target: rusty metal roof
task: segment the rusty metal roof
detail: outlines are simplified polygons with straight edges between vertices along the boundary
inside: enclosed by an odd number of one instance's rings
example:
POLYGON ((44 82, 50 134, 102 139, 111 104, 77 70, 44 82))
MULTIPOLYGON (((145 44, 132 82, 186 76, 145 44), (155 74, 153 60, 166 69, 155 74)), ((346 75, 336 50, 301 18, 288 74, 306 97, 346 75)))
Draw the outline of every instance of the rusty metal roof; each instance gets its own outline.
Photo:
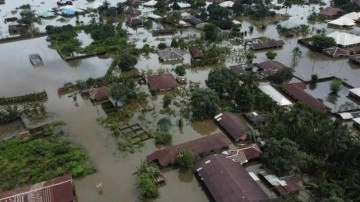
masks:
POLYGON ((66 175, 61 177, 55 178, 48 181, 41 182, 36 184, 23 187, 12 190, 6 192, 0 193, 0 202, 71 202, 75 201, 74 191, 73 186, 72 179, 71 175, 66 175))
POLYGON ((231 159, 227 159, 225 155, 219 154, 215 154, 206 157, 196 163, 195 168, 196 172, 204 183, 206 187, 216 202, 258 202, 267 201, 270 199, 268 197, 255 181, 252 178, 241 164, 233 161, 231 159))
POLYGON ((231 142, 226 136, 221 133, 216 134, 207 136, 177 145, 173 146, 163 149, 155 151, 146 157, 148 162, 158 161, 160 166, 165 167, 176 163, 176 157, 179 152, 183 150, 188 150, 192 151, 196 155, 197 155, 215 150, 221 149, 227 147, 231 142))
POLYGON ((174 76, 170 73, 167 73, 165 74, 151 75, 147 77, 150 88, 154 89, 155 90, 161 90, 170 89, 174 88, 178 86, 178 84, 174 76))
POLYGON ((229 112, 222 112, 214 117, 217 122, 219 123, 222 128, 226 130, 227 134, 231 136, 235 141, 244 140, 248 139, 247 138, 247 131, 248 127, 244 121, 239 118, 236 114, 229 112))

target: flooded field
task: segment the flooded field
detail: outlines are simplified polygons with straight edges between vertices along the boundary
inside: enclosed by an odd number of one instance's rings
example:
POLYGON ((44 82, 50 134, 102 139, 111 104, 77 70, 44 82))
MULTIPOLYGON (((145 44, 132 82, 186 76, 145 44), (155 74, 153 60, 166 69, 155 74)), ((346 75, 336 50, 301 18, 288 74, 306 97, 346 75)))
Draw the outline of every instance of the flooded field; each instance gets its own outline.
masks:
MULTIPOLYGON (((66 96, 59 97, 56 90, 67 82, 71 82, 104 76, 112 60, 95 57, 67 62, 62 59, 55 50, 50 49, 45 37, 4 44, 0 45, 1 58, 0 77, 0 96, 11 96, 20 95, 36 91, 46 90, 48 97, 46 104, 47 111, 66 123, 65 129, 68 138, 85 149, 89 154, 91 161, 98 171, 94 174, 75 181, 78 201, 85 202, 140 201, 139 196, 134 185, 135 181, 134 173, 146 155, 157 149, 153 140, 147 140, 144 147, 132 154, 119 151, 115 140, 110 131, 99 124, 97 118, 106 116, 100 106, 94 106, 91 102, 81 99, 74 100, 66 96), (40 67, 32 67, 28 55, 37 53, 43 58, 44 66, 40 67), (95 186, 97 182, 103 182, 103 194, 98 194, 95 186)), ((274 51, 278 54, 275 60, 291 67, 292 61, 291 51, 298 45, 303 53, 298 63, 294 68, 296 76, 305 80, 309 80, 312 74, 317 74, 321 78, 333 76, 339 77, 351 85, 360 87, 360 66, 349 64, 347 59, 333 59, 316 52, 311 51, 297 43, 298 37, 286 38, 279 36, 275 25, 268 25, 265 30, 256 27, 253 33, 246 37, 251 38, 265 36, 275 39, 281 38, 286 41, 285 47, 274 51)), ((162 171, 166 178, 166 184, 159 189, 160 197, 154 201, 193 201, 200 202, 208 200, 192 173, 183 173, 173 169, 167 169, 162 171)), ((177 144, 192 140, 208 134, 213 134, 220 131, 216 124, 211 120, 200 122, 185 123, 181 131, 177 126, 178 116, 169 116, 174 126, 171 132, 173 139, 172 144, 177 144)), ((190 64, 190 53, 185 54, 183 61, 176 63, 160 63, 157 54, 152 53, 148 56, 140 56, 136 68, 146 71, 150 69, 155 72, 161 69, 172 69, 179 64, 190 64)), ((133 42, 140 49, 145 43, 156 47, 161 41, 169 45, 173 36, 153 37, 149 31, 143 28, 135 30, 127 28, 130 34, 129 41, 133 42)), ((306 23, 306 16, 314 10, 318 10, 319 6, 293 6, 286 11, 284 9, 277 12, 284 14, 286 12, 292 16, 288 21, 299 23, 306 23)), ((153 129, 160 118, 169 115, 157 113, 154 117, 150 112, 139 120, 140 113, 136 113, 130 121, 134 123, 138 122, 148 129, 153 129)), ((187 69, 186 79, 204 84, 210 68, 202 68, 200 69, 187 69)), ((20 0, 12 0, 0 6, 2 14, 0 21, 7 17, 15 16, 10 12, 25 2, 20 0)), ((31 6, 38 11, 44 11, 56 6, 56 0, 32 0, 31 6)), ((75 24, 75 18, 70 18, 65 24, 58 21, 59 17, 48 20, 43 20, 41 25, 35 25, 43 32, 46 25, 52 25, 75 24)), ((328 90, 324 84, 320 84, 313 91, 329 104, 339 106, 326 98, 328 90)), ((159 95, 149 100, 149 104, 155 107, 154 111, 160 111, 162 107, 162 101, 163 95, 159 95)), ((177 33, 176 37, 200 36, 200 31, 190 28, 177 33)), ((86 45, 92 42, 90 37, 81 31, 78 38, 86 45)), ((0 127, 0 134, 17 129, 21 126, 15 124, 7 127, 0 127)), ((256 52, 255 62, 261 62, 266 60, 265 51, 256 52)), ((2 38, 7 36, 7 24, 2 24, 0 28, 2 38)), ((83 6, 89 4, 84 0, 73 1, 75 6, 83 6)), ((244 21, 241 29, 246 32, 251 23, 244 21)), ((326 28, 326 24, 310 25, 316 29, 326 28)), ((80 21, 89 22, 91 18, 80 16, 80 21)), ((139 7, 145 12, 151 12, 152 9, 139 7)), ((229 59, 225 64, 230 65, 236 63, 229 59)), ((115 5, 118 1, 110 0, 111 5, 115 5)), ((359 32, 359 28, 354 28, 353 32, 359 32)), ((144 90, 148 93, 147 87, 142 85, 144 90)), ((327 29, 328 34, 335 29, 327 29)), ((154 23, 154 27, 161 26, 154 23)))

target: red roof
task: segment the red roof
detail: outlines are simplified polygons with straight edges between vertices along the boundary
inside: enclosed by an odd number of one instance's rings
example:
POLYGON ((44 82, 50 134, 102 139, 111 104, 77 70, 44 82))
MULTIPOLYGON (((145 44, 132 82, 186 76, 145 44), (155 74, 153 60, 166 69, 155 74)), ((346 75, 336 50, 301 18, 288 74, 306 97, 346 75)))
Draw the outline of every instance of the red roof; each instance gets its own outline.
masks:
POLYGON ((221 125, 221 127, 225 129, 228 135, 229 135, 236 141, 242 140, 246 140, 247 138, 247 131, 248 127, 244 121, 239 118, 236 114, 228 112, 223 112, 214 117, 217 122, 221 125))
POLYGON ((268 201, 269 199, 265 193, 256 182, 255 182, 242 165, 229 159, 225 158, 225 155, 219 154, 215 154, 206 157, 195 164, 195 168, 199 178, 203 181, 209 192, 213 196, 214 201, 219 202, 257 202, 268 201))
POLYGON ((339 8, 329 7, 327 7, 323 9, 319 12, 319 14, 324 16, 331 17, 338 15, 338 12, 343 11, 339 8))
POLYGON ((291 84, 286 84, 281 87, 282 90, 290 97, 295 100, 299 102, 302 102, 307 104, 314 108, 315 110, 319 111, 323 111, 327 109, 327 107, 321 102, 317 99, 313 97, 307 93, 302 89, 299 87, 299 83, 295 83, 291 84))
POLYGON ((109 93, 107 89, 105 88, 93 88, 95 89, 90 89, 89 92, 90 99, 93 100, 98 101, 106 99, 109 97, 109 93))
POLYGON ((75 201, 72 179, 71 175, 64 176, 53 179, 39 183, 1 193, 0 194, 0 202, 71 202, 75 201))
POLYGON ((151 75, 147 77, 150 88, 155 90, 159 90, 172 89, 178 86, 178 84, 174 76, 170 73, 167 73, 165 74, 151 75))
POLYGON ((192 151, 196 155, 197 155, 215 150, 221 149, 227 147, 232 142, 224 135, 220 133, 216 134, 207 136, 177 145, 169 147, 164 149, 158 150, 152 153, 146 157, 147 161, 150 162, 154 161, 158 161, 160 166, 165 167, 176 163, 176 157, 179 152, 183 150, 188 150, 192 151))
POLYGON ((295 178, 293 177, 285 179, 286 185, 282 186, 281 185, 275 186, 276 191, 280 196, 284 196, 292 193, 296 193, 300 191, 300 187, 299 186, 296 182, 295 178))
POLYGON ((256 144, 252 144, 240 149, 227 151, 227 153, 228 153, 226 158, 231 159, 236 162, 238 162, 242 164, 246 163, 251 160, 257 159, 262 155, 262 151, 261 150, 256 144))
POLYGON ((268 61, 267 61, 255 64, 258 68, 262 70, 260 73, 264 76, 266 77, 275 74, 278 70, 283 69, 288 67, 279 62, 271 60, 270 60, 268 61))

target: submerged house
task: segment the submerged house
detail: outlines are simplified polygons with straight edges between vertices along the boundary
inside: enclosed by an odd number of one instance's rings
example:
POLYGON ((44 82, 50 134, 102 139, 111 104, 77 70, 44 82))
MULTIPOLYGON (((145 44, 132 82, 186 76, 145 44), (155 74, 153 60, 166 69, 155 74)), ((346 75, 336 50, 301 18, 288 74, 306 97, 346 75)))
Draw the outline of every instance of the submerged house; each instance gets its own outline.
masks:
POLYGON ((269 84, 260 84, 259 87, 260 90, 267 95, 280 106, 291 106, 292 104, 292 102, 290 101, 284 96, 279 92, 272 86, 269 84))
POLYGON ((172 73, 166 73, 165 74, 149 75, 147 78, 147 80, 150 90, 155 91, 159 91, 170 90, 176 88, 178 85, 178 83, 172 73))
POLYGON ((202 51, 200 49, 196 48, 191 48, 190 51, 189 50, 192 59, 195 60, 201 59, 204 55, 202 51))
POLYGON ((176 164, 176 157, 181 150, 187 150, 191 151, 195 155, 199 155, 213 151, 223 149, 228 147, 232 143, 224 134, 218 133, 213 135, 209 135, 204 137, 187 142, 155 151, 146 157, 147 162, 154 162, 158 163, 161 167, 165 167, 176 164))
POLYGON ((274 48, 282 48, 285 44, 286 43, 282 40, 277 40, 269 39, 271 40, 264 41, 260 41, 256 43, 253 43, 249 45, 249 48, 256 51, 259 50, 269 49, 274 48))
POLYGON ((360 63, 360 55, 353 55, 355 56, 351 56, 349 59, 350 63, 351 62, 359 65, 360 63))
POLYGON ((281 90, 291 98, 298 102, 301 102, 307 104, 317 111, 324 111, 328 109, 324 104, 317 99, 310 95, 304 91, 306 87, 306 86, 301 83, 292 83, 290 84, 286 84, 282 86, 281 85, 281 90))
POLYGON ((157 30, 152 30, 152 34, 154 37, 158 36, 171 35, 175 34, 175 30, 173 29, 159 29, 157 30))
POLYGON ((339 15, 342 11, 340 8, 332 7, 325 7, 327 8, 323 8, 319 13, 319 15, 323 16, 327 18, 333 18, 339 15))
POLYGON ((281 63, 277 61, 276 61, 271 60, 263 62, 254 64, 255 66, 259 68, 260 72, 259 70, 260 77, 261 76, 265 78, 274 74, 278 71, 285 68, 289 68, 288 67, 281 63))
POLYGON ((355 88, 349 89, 349 96, 355 100, 355 101, 360 102, 360 86, 359 88, 355 88))
POLYGON ((0 202, 38 202, 42 201, 51 202, 76 202, 75 195, 74 186, 71 175, 66 175, 61 177, 56 178, 46 181, 31 185, 0 193, 0 202))
POLYGON ((143 24, 142 20, 141 20, 137 18, 133 18, 126 20, 126 22, 125 22, 127 26, 134 28, 141 27, 143 26, 143 24))
POLYGON ((12 24, 14 25, 9 25, 8 28, 9 34, 12 35, 19 35, 24 34, 28 31, 30 27, 28 25, 24 24, 12 24))
POLYGON ((141 13, 141 11, 132 7, 127 8, 124 12, 125 14, 135 17, 135 16, 139 16, 141 13))
POLYGON ((162 50, 158 50, 159 59, 162 61, 166 62, 169 61, 174 61, 183 60, 184 51, 181 50, 176 48, 166 48, 162 50))
POLYGON ((201 184, 205 186, 207 190, 210 194, 213 200, 211 201, 220 202, 262 202, 269 201, 269 198, 258 184, 254 179, 257 176, 252 177, 245 169, 241 164, 231 159, 226 158, 226 156, 222 154, 213 154, 202 159, 195 164, 195 172, 201 184))
POLYGON ((265 171, 260 171, 259 176, 264 179, 264 180, 269 186, 273 188, 276 193, 280 196, 285 196, 291 194, 298 194, 300 190, 300 186, 296 183, 296 179, 294 177, 290 177, 280 178, 277 176, 269 173, 265 171))
POLYGON ((338 46, 343 47, 349 47, 353 46, 360 45, 360 36, 359 36, 344 32, 335 31, 327 35, 327 37, 329 37, 333 38, 338 46))
POLYGON ((101 101, 109 98, 109 93, 108 89, 104 88, 92 88, 94 89, 89 89, 88 94, 89 94, 89 98, 93 101, 101 101))
POLYGON ((239 149, 234 150, 230 150, 222 152, 222 154, 225 154, 227 159, 230 159, 234 161, 235 162, 239 162, 240 164, 244 164, 250 161, 254 160, 259 159, 263 152, 261 150, 257 145, 258 144, 251 144, 239 149))
POLYGON ((222 112, 214 117, 214 118, 219 124, 227 133, 234 141, 238 141, 242 140, 243 141, 247 139, 248 139, 248 137, 247 133, 248 127, 245 121, 241 120, 236 114, 229 112, 222 112))
POLYGON ((338 57, 345 57, 350 55, 350 53, 348 51, 338 47, 328 47, 330 48, 323 49, 323 53, 330 56, 335 58, 338 57))

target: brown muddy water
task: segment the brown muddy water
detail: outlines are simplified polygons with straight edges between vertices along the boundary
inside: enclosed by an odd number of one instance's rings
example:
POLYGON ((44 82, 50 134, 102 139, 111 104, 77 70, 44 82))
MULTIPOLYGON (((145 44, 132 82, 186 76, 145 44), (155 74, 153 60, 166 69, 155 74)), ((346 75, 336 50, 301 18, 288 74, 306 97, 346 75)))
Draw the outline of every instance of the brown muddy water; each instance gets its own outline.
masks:
MULTIPOLYGON (((57 88, 69 81, 74 82, 80 79, 103 77, 112 59, 100 59, 96 57, 80 60, 76 60, 69 63, 62 60, 54 50, 49 49, 45 37, 36 39, 4 44, 0 45, 1 58, 0 77, 0 96, 7 96, 19 95, 45 89, 50 99, 46 103, 47 110, 56 118, 62 120, 66 123, 65 130, 71 140, 82 147, 89 153, 90 159, 97 169, 95 174, 75 180, 77 194, 79 202, 131 202, 140 200, 134 184, 135 178, 133 174, 140 163, 146 155, 157 149, 152 140, 145 141, 145 146, 133 154, 120 152, 117 148, 115 140, 108 130, 99 125, 95 119, 105 115, 101 108, 93 106, 90 102, 79 99, 75 102, 66 96, 61 97, 57 96, 57 88), (44 61, 44 66, 35 68, 29 63, 28 54, 39 53, 44 61), (103 183, 103 194, 98 194, 95 185, 98 181, 103 183)), ((321 77, 336 76, 342 78, 353 86, 360 86, 360 67, 348 63, 346 59, 332 59, 319 53, 315 53, 297 44, 297 38, 286 38, 279 36, 276 30, 276 25, 268 25, 265 30, 257 28, 247 38, 263 36, 276 39, 281 37, 286 43, 283 49, 275 50, 279 55, 275 59, 291 67, 291 52, 294 47, 300 46, 303 54, 295 68, 295 75, 308 80, 313 72, 321 77)), ((173 169, 167 169, 163 171, 166 178, 166 185, 160 188, 160 197, 153 201, 193 201, 200 202, 209 200, 191 173, 183 173, 173 169)), ((208 134, 212 134, 220 131, 212 120, 192 123, 185 122, 182 131, 176 126, 179 116, 177 112, 170 117, 174 126, 172 130, 174 144, 185 142, 208 134)), ((185 54, 184 61, 176 64, 160 63, 156 54, 151 54, 147 57, 141 56, 136 67, 142 70, 152 69, 154 71, 165 68, 171 70, 178 64, 190 64, 190 54, 185 54)), ((153 38, 147 30, 143 29, 133 30, 129 28, 130 40, 140 48, 146 43, 156 46, 161 42, 171 43, 172 36, 153 38)), ((286 11, 292 16, 289 21, 297 23, 306 23, 306 16, 314 10, 318 10, 318 6, 294 6, 286 11)), ((139 121, 139 113, 135 113, 135 116, 129 121, 138 122, 151 129, 155 128, 157 120, 168 115, 157 113, 148 113, 144 115, 145 120, 139 121)), ((186 75, 189 80, 199 82, 203 85, 210 68, 188 69, 186 75)), ((24 3, 20 0, 13 0, 11 4, 8 3, 0 7, 2 14, 0 21, 5 17, 11 17, 10 11, 24 3)), ((31 3, 36 10, 43 11, 56 6, 56 0, 47 1, 33 0, 31 3)), ((162 94, 153 99, 149 99, 149 103, 155 107, 154 111, 159 112, 162 107, 162 94)), ((43 20, 43 25, 36 25, 42 30, 47 24, 61 25, 56 19, 43 20)), ((199 31, 192 29, 176 34, 183 36, 199 35, 199 31)), ((255 62, 261 62, 266 60, 265 52, 257 52, 255 62)), ((86 45, 92 41, 82 32, 79 36, 86 45)), ((334 30, 326 27, 326 23, 311 26, 318 28, 326 28, 328 34, 334 30)), ((7 25, 2 24, 0 28, 3 38, 6 34, 7 25)), ((242 30, 247 31, 250 24, 243 21, 242 30)), ((77 0, 76 4, 86 4, 86 0, 77 0)), ((70 18, 67 23, 75 24, 75 18, 70 18)), ((237 63, 230 59, 226 61, 227 65, 237 63)), ((80 17, 85 23, 91 18, 80 17)), ((353 28, 352 32, 359 32, 359 28, 353 28)), ((113 6, 117 1, 109 1, 113 6)), ((145 12, 151 12, 151 9, 144 9, 145 12)), ((286 10, 280 10, 281 14, 286 10)), ((141 88, 146 89, 145 85, 141 88)))

